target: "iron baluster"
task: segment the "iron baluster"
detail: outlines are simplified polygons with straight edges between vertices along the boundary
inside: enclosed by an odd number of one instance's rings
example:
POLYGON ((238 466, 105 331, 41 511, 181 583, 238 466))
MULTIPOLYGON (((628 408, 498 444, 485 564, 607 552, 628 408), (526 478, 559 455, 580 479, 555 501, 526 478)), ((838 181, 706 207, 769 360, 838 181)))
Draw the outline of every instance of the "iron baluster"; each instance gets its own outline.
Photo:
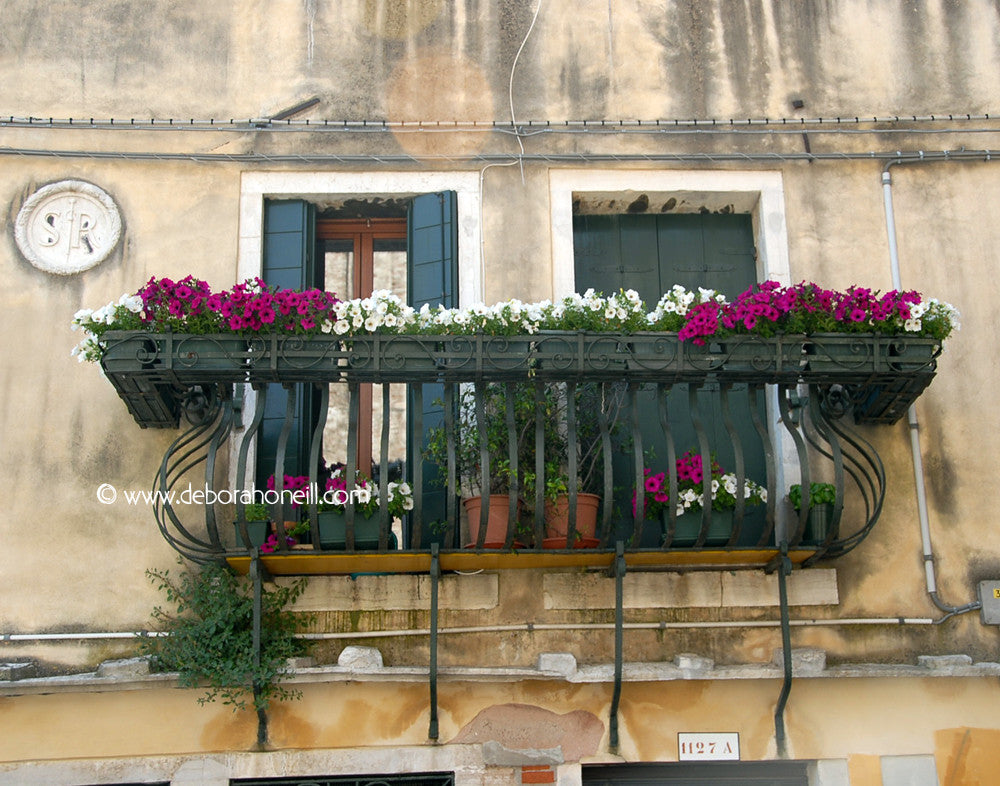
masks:
MULTIPOLYGON (((329 384, 321 383, 316 383, 319 396, 319 413, 316 424, 311 437, 309 459, 309 478, 310 490, 315 490, 321 497, 325 492, 325 488, 319 488, 318 468, 321 455, 322 440, 328 418, 329 402, 329 384)), ((318 500, 312 499, 309 505, 309 524, 310 538, 313 550, 318 550, 321 546, 318 518, 318 500)))
POLYGON ((731 413, 729 394, 732 387, 731 383, 726 382, 719 384, 721 412, 725 428, 733 447, 735 464, 736 485, 735 504, 733 519, 733 527, 729 537, 727 545, 731 547, 735 545, 738 540, 745 516, 745 499, 744 490, 746 486, 746 478, 744 454, 740 438, 733 421, 731 413))
POLYGON ((268 385, 262 383, 256 383, 252 386, 256 393, 256 403, 253 417, 240 442, 238 450, 236 480, 237 488, 241 493, 237 498, 236 513, 240 537, 247 548, 251 548, 251 543, 247 528, 245 513, 245 504, 242 492, 246 489, 246 467, 251 443, 258 435, 265 411, 268 385))
POLYGON ((708 437, 704 427, 697 395, 701 386, 690 384, 688 388, 689 407, 692 422, 698 443, 702 465, 702 498, 703 502, 701 514, 702 524, 694 544, 695 548, 701 548, 705 542, 711 522, 711 500, 712 462, 708 437))

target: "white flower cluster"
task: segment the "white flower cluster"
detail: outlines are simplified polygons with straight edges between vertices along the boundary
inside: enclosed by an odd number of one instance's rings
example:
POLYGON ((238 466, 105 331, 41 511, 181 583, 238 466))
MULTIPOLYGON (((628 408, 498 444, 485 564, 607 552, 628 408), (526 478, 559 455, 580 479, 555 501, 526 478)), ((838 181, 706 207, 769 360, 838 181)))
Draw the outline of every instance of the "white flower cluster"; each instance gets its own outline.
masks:
POLYGON ((391 481, 387 484, 387 502, 392 503, 398 494, 403 510, 406 511, 412 510, 414 506, 413 494, 412 489, 408 483, 404 482, 399 483, 391 481))
POLYGON ((575 293, 557 302, 546 300, 529 303, 511 299, 488 306, 480 302, 462 308, 431 307, 425 304, 418 312, 406 305, 395 295, 385 290, 374 292, 370 297, 341 301, 336 308, 336 320, 322 324, 322 332, 340 335, 355 335, 375 332, 406 333, 416 332, 473 334, 482 333, 500 335, 533 334, 542 329, 578 328, 581 322, 612 323, 612 327, 630 326, 641 329, 646 323, 645 305, 635 290, 623 290, 606 297, 589 288, 583 295, 575 293))
POLYGON ((83 339, 71 352, 71 356, 77 356, 79 362, 88 361, 99 361, 103 350, 99 339, 103 330, 114 326, 118 319, 126 313, 141 314, 143 310, 143 301, 137 294, 123 294, 117 302, 113 301, 98 309, 81 309, 75 313, 71 325, 71 330, 83 329, 85 335, 83 339))
MULTIPOLYGON (((635 290, 621 290, 605 299, 605 319, 623 321, 627 320, 630 314, 646 318, 645 305, 635 290)), ((590 294, 594 290, 588 290, 590 294)))
POLYGON ((431 329, 440 329, 463 333, 535 333, 552 305, 549 300, 526 304, 516 298, 489 306, 479 302, 464 308, 443 308, 431 309, 425 305, 419 315, 419 326, 431 329))
POLYGON ((320 329, 325 333, 334 333, 338 335, 375 332, 385 328, 392 332, 403 332, 416 323, 416 313, 413 308, 403 303, 398 296, 387 290, 375 290, 370 297, 341 301, 336 307, 336 321, 325 321, 320 329))
MULTIPOLYGON (((713 502, 718 498, 720 488, 726 492, 733 501, 733 505, 726 505, 726 507, 734 507, 738 484, 735 473, 724 473, 718 478, 713 478, 711 482, 711 498, 713 502)), ((690 511, 702 510, 704 495, 691 488, 686 488, 678 493, 679 498, 676 512, 678 516, 690 511)), ((744 499, 751 504, 762 504, 767 502, 767 489, 751 480, 747 479, 744 484, 744 499)))
POLYGON ((930 298, 909 306, 910 318, 904 322, 904 329, 909 332, 920 332, 923 328, 924 319, 938 321, 951 324, 952 330, 960 330, 960 315, 957 309, 949 303, 934 298, 930 298))
POLYGON ((670 290, 662 295, 653 311, 646 316, 648 325, 655 325, 669 314, 673 314, 683 318, 693 306, 713 300, 721 304, 726 302, 725 296, 712 289, 699 287, 697 292, 691 291, 678 284, 674 284, 670 290))

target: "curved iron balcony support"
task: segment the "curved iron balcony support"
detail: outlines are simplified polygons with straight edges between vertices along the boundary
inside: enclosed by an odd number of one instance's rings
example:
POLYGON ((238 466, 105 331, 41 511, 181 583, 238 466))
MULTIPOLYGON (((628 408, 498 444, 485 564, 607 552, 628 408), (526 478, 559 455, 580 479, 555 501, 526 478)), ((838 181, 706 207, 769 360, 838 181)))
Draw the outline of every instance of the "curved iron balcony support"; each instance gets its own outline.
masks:
MULTIPOLYGON (((878 519, 885 494, 885 472, 876 451, 852 425, 895 421, 934 377, 939 344, 927 339, 868 335, 817 337, 736 337, 700 348, 682 343, 672 334, 545 333, 533 336, 436 336, 294 337, 186 336, 132 332, 107 334, 108 349, 101 364, 140 426, 177 427, 182 411, 193 425, 168 448, 155 481, 157 523, 166 540, 185 557, 197 561, 244 556, 254 547, 245 517, 245 497, 233 495, 228 477, 221 479, 219 451, 235 460, 236 489, 245 489, 251 448, 262 423, 268 383, 283 383, 290 393, 273 472, 281 492, 297 383, 315 384, 322 406, 308 449, 310 481, 317 483, 330 384, 344 385, 350 393, 346 477, 353 478, 361 383, 382 383, 383 405, 387 410, 391 387, 404 385, 420 414, 431 384, 442 384, 447 458, 440 470, 448 485, 445 521, 432 528, 425 514, 421 461, 406 471, 415 490, 414 507, 402 532, 380 508, 377 543, 362 543, 357 536, 358 517, 349 506, 339 553, 429 554, 430 539, 472 545, 469 549, 441 547, 442 567, 455 555, 489 553, 484 537, 468 538, 468 523, 459 514, 456 439, 464 421, 458 406, 464 391, 474 390, 473 424, 483 424, 483 397, 491 385, 503 391, 502 429, 515 436, 514 385, 528 385, 540 405, 547 386, 557 386, 568 405, 559 426, 568 435, 570 526, 562 554, 574 555, 579 488, 575 473, 580 461, 576 435, 582 415, 593 414, 603 456, 596 475, 608 501, 621 485, 622 465, 612 466, 614 440, 623 423, 632 436, 626 455, 627 486, 641 495, 646 454, 638 424, 639 399, 651 400, 667 451, 661 462, 670 499, 678 499, 677 457, 691 447, 707 467, 722 447, 738 486, 733 521, 722 540, 713 528, 713 510, 703 507, 694 542, 679 540, 676 510, 666 511, 651 543, 648 519, 617 513, 605 502, 595 549, 610 566, 616 540, 625 539, 630 560, 652 564, 665 555, 712 553, 722 564, 756 566, 776 555, 779 541, 787 541, 792 559, 800 565, 839 556, 859 545, 878 519), (804 489, 817 479, 833 483, 837 500, 824 530, 817 534, 808 500, 795 512, 777 483, 784 475, 799 476, 804 489), (182 480, 200 472, 196 487, 209 496, 230 489, 222 505, 186 506, 175 503, 182 480), (241 425, 233 400, 234 385, 252 386, 257 404, 233 450, 227 442, 241 425), (751 480, 768 489, 766 509, 751 526, 743 491, 751 480), (577 412, 575 393, 592 388, 602 403, 595 414, 577 412), (763 451, 764 477, 750 477, 745 456, 755 440, 763 451), (694 444, 677 444, 677 409, 695 435, 694 444), (216 515, 232 511, 235 502, 234 528, 220 527, 216 515), (706 405, 718 412, 715 429, 706 426, 706 405), (765 419, 760 416, 765 401, 776 410, 765 419), (617 396, 616 408, 603 406, 617 396)), ((540 478, 523 512, 517 507, 518 450, 497 455, 486 447, 484 426, 477 425, 480 482, 487 488, 501 461, 507 461, 514 478, 503 548, 529 554, 542 535, 546 426, 538 408, 533 424, 534 466, 519 468, 540 478)), ((311 543, 305 553, 325 553, 315 501, 307 506, 311 543)), ((390 420, 386 418, 374 440, 377 466, 389 466, 390 420)), ((279 536, 276 555, 304 554, 279 536)), ((385 498, 388 473, 379 473, 377 492, 385 498)), ((711 477, 705 472, 701 493, 711 496, 711 477)), ((271 518, 284 521, 283 504, 276 504, 271 518)))

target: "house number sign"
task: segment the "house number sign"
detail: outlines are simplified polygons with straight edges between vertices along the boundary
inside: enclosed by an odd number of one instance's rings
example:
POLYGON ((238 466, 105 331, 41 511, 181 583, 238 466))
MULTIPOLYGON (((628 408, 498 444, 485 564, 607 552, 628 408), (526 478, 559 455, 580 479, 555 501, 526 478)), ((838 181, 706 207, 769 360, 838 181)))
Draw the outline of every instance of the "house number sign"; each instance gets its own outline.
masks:
POLYGON ((63 275, 68 275, 88 270, 103 261, 117 245, 121 235, 121 218, 117 205, 107 193, 95 185, 83 181, 67 180, 42 187, 27 199, 18 214, 15 225, 15 239, 21 252, 32 265, 46 272, 63 275))
POLYGON ((738 733, 686 733, 680 732, 678 736, 678 761, 711 761, 740 760, 738 733))

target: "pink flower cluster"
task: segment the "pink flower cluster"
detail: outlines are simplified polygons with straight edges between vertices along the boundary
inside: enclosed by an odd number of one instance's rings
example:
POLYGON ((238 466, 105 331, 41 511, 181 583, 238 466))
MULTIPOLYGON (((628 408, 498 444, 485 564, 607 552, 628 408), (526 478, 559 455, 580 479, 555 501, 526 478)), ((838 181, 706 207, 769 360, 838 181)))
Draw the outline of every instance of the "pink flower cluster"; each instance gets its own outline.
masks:
MULTIPOLYGON (((669 500, 669 481, 665 472, 653 473, 651 469, 644 468, 644 497, 640 511, 633 491, 633 514, 650 518, 658 516, 666 507, 669 500)), ((688 451, 675 462, 679 495, 689 489, 701 494, 704 475, 704 469, 701 455, 688 451)), ((713 460, 711 466, 712 477, 716 478, 722 476, 722 470, 718 463, 713 460)))
MULTIPOLYGON (((278 536, 275 534, 271 534, 263 544, 261 544, 260 549, 261 553, 272 553, 278 550, 278 536)), ((289 535, 285 536, 287 546, 291 547, 297 544, 298 540, 294 537, 289 535)))
POLYGON ((176 282, 168 278, 152 279, 137 292, 143 303, 144 321, 161 329, 167 328, 182 332, 206 333, 214 330, 245 331, 277 330, 298 333, 318 332, 324 323, 336 320, 335 308, 340 301, 335 294, 314 288, 303 291, 270 287, 260 278, 250 279, 221 292, 213 293, 206 282, 188 276, 176 282))
MULTIPOLYGON (((287 498, 292 509, 298 508, 298 504, 291 495, 297 492, 306 492, 309 488, 309 476, 303 475, 295 476, 284 474, 282 486, 283 499, 285 494, 289 495, 287 498)), ((276 487, 275 475, 272 475, 268 478, 267 485, 268 490, 275 491, 276 487)))
POLYGON ((890 291, 884 294, 865 288, 853 286, 845 291, 828 290, 807 282, 785 287, 774 281, 765 281, 743 292, 732 302, 710 301, 693 306, 688 312, 686 321, 678 334, 680 339, 702 346, 707 338, 750 333, 766 337, 781 333, 854 332, 873 332, 900 333, 911 316, 911 307, 922 302, 920 294, 914 291, 890 291))

